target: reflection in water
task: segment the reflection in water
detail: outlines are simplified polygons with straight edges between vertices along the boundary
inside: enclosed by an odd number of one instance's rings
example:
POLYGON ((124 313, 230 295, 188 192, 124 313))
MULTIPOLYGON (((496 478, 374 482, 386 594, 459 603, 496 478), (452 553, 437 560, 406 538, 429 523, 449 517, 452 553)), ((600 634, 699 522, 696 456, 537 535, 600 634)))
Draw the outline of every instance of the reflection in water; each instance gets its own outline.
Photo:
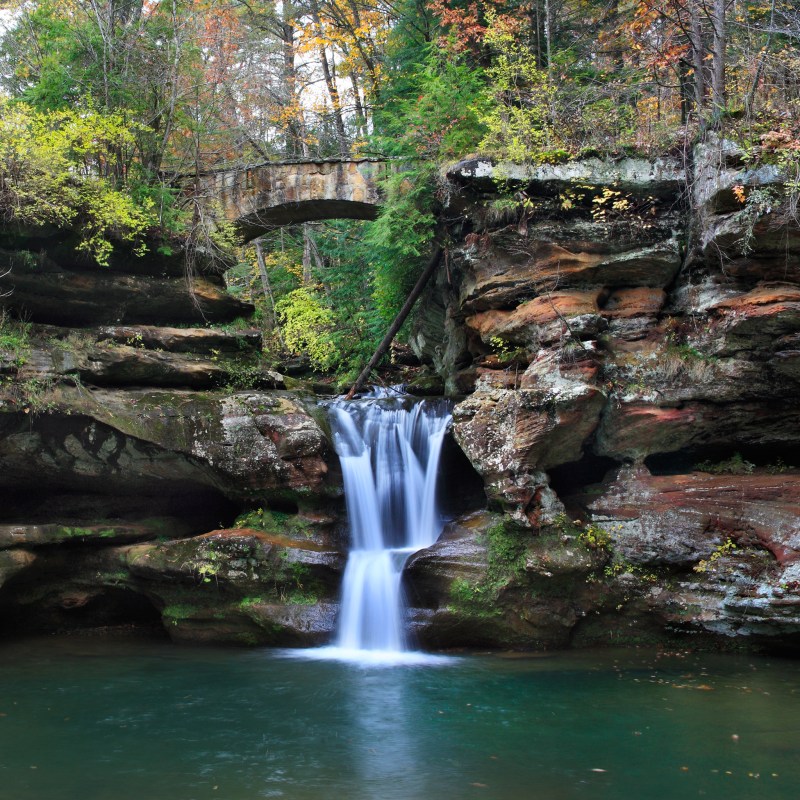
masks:
POLYGON ((157 645, 49 639, 0 649, 0 797, 16 800, 139 800, 146 798, 253 800, 270 796, 290 800, 460 800, 474 796, 502 800, 672 800, 703 795, 728 800, 789 800, 800 783, 800 678, 795 663, 750 657, 670 656, 642 651, 558 654, 535 658, 461 657, 439 667, 362 668, 350 664, 277 657, 272 653, 206 650, 157 645))
POLYGON ((377 792, 374 796, 380 796, 380 787, 387 785, 403 785, 408 798, 428 798, 432 796, 425 788, 425 772, 418 767, 426 760, 420 749, 421 740, 417 735, 418 727, 412 714, 418 710, 408 696, 404 678, 387 683, 385 675, 372 671, 352 674, 347 682, 348 689, 345 701, 345 724, 352 732, 353 742, 357 745, 352 749, 350 765, 358 782, 365 790, 371 787, 377 792))

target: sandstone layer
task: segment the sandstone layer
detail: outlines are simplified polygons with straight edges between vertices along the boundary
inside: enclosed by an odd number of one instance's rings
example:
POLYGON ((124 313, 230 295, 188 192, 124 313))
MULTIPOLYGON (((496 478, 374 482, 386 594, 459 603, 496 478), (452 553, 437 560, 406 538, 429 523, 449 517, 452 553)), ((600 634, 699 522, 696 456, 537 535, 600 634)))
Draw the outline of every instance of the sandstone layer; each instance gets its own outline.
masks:
POLYGON ((454 435, 485 484, 491 517, 456 521, 435 546, 413 558, 407 573, 416 629, 427 645, 558 646, 595 643, 679 641, 718 647, 795 646, 800 642, 800 584, 798 578, 800 447, 799 361, 800 357, 800 230, 783 177, 769 163, 746 169, 740 152, 729 142, 713 141, 697 149, 690 181, 678 160, 645 165, 627 160, 512 169, 481 161, 459 164, 450 170, 452 238, 459 242, 419 315, 411 340, 419 356, 433 364, 449 391, 468 394, 455 408, 454 435), (495 175, 502 174, 519 204, 504 204, 505 220, 486 210, 495 175))

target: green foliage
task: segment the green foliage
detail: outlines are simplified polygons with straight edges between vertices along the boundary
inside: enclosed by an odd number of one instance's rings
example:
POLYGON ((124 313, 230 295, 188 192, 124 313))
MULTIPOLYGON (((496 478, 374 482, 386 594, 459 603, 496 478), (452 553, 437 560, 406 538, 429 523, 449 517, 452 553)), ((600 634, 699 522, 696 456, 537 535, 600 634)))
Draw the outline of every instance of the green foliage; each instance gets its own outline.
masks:
POLYGON ((603 528, 592 523, 588 523, 585 527, 579 534, 578 538, 586 547, 592 550, 603 550, 607 551, 611 548, 612 540, 608 531, 603 528))
POLYGON ((0 377, 0 392, 10 403, 14 407, 26 414, 36 415, 49 412, 55 409, 57 405, 53 398, 52 391, 56 379, 52 376, 40 377, 32 377, 20 380, 10 376, 0 377))
POLYGON ((239 608, 242 610, 247 610, 251 608, 255 607, 264 603, 264 599, 259 596, 249 596, 242 598, 239 602, 239 608))
MULTIPOLYGON (((151 176, 143 175, 128 181, 127 190, 133 202, 136 206, 149 209, 159 228, 166 233, 182 235, 186 230, 190 221, 187 210, 179 205, 180 191, 176 188, 167 186, 156 180, 151 176)), ((168 256, 173 254, 173 249, 168 244, 164 244, 159 247, 160 254, 168 256)), ((230 231, 226 229, 226 235, 230 235, 230 231)))
POLYGON ((20 367, 26 362, 30 346, 30 323, 13 319, 6 313, 5 309, 0 308, 0 357, 8 358, 14 367, 20 367))
POLYGON ((411 171, 394 174, 387 179, 385 187, 386 197, 379 216, 366 234, 366 241, 371 250, 374 286, 373 297, 378 313, 385 323, 390 323, 399 311, 420 273, 425 260, 430 254, 435 226, 433 203, 436 168, 433 163, 419 165, 411 171))
POLYGON ((487 529, 485 535, 488 554, 488 563, 485 575, 480 581, 472 582, 459 578, 453 581, 449 590, 450 598, 454 607, 479 616, 491 616, 499 614, 501 610, 496 603, 506 588, 523 578, 525 568, 527 545, 524 532, 506 520, 501 521, 487 529))
POLYGON ((310 538, 312 534, 308 521, 295 514, 260 508, 242 514, 234 521, 234 527, 240 529, 247 528, 266 532, 274 535, 295 536, 300 536, 304 538, 310 538))
POLYGON ((109 166, 133 143, 133 133, 120 114, 101 114, 92 110, 39 112, 26 105, 0 99, 0 213, 6 220, 33 225, 77 226, 81 239, 78 247, 101 264, 107 264, 115 239, 133 243, 138 253, 144 253, 143 235, 157 223, 153 200, 144 197, 138 202, 108 179, 109 166))
POLYGON ((197 612, 197 608, 191 605, 174 603, 165 606, 161 613, 164 620, 169 622, 174 625, 178 625, 182 621, 191 617, 197 612))
POLYGON ((698 471, 714 474, 733 474, 738 475, 751 474, 755 468, 755 464, 744 459, 738 451, 732 456, 725 460, 716 462, 710 461, 699 462, 694 465, 694 469, 698 471))
POLYGON ((313 367, 323 371, 332 368, 340 359, 333 336, 335 318, 333 313, 316 292, 307 287, 302 287, 289 293, 277 303, 276 308, 286 346, 293 352, 307 354, 313 367))
POLYGON ((770 474, 782 474, 789 471, 793 471, 797 469, 797 467, 786 463, 782 458, 778 457, 775 461, 767 465, 766 466, 766 471, 770 474))
POLYGON ((337 373, 343 381, 349 371, 353 380, 369 359, 386 330, 373 298, 373 271, 371 245, 363 238, 373 224, 359 221, 332 221, 322 227, 317 236, 317 243, 325 264, 324 271, 314 272, 314 278, 324 284, 329 305, 335 316, 332 338, 340 355, 337 373))
POLYGON ((552 122, 552 107, 555 95, 555 88, 547 82, 547 74, 537 66, 535 54, 522 42, 508 26, 500 24, 496 16, 490 15, 484 42, 494 51, 493 61, 486 71, 489 98, 479 116, 480 122, 487 132, 480 143, 481 150, 499 158, 517 163, 537 162, 545 159, 545 153, 557 144, 552 122))
MULTIPOLYGON (((744 231, 742 236, 736 243, 742 256, 751 252, 755 237, 754 233, 756 224, 765 215, 769 213, 780 204, 782 192, 774 187, 767 186, 752 188, 747 195, 744 208, 741 213, 741 217, 744 224, 744 231)), ((787 186, 787 192, 791 191, 787 186)))
MULTIPOLYGON (((570 520, 566 513, 560 513, 553 521, 552 526, 560 533, 567 536, 576 537, 580 543, 590 550, 610 553, 613 541, 608 530, 592 522, 584 524, 579 520, 570 520)), ((623 526, 617 526, 618 531, 623 526)))
POLYGON ((464 60, 431 44, 420 49, 418 68, 410 79, 407 73, 388 83, 383 92, 376 116, 381 134, 374 137, 373 146, 388 155, 408 160, 403 171, 389 175, 384 182, 385 199, 378 220, 367 230, 366 239, 373 275, 373 298, 378 314, 385 324, 389 324, 398 313, 430 254, 435 231, 435 208, 440 181, 438 171, 438 163, 461 157, 476 147, 486 130, 480 118, 483 94, 483 73, 465 64, 464 60))
POLYGON ((727 538, 724 542, 719 545, 713 550, 708 559, 701 559, 692 569, 698 573, 704 573, 713 572, 717 566, 716 562, 720 559, 728 555, 737 549, 737 545, 731 538, 727 538))
POLYGON ((605 566, 603 570, 603 575, 608 579, 616 578, 622 575, 626 575, 633 576, 643 583, 650 584, 656 583, 659 577, 657 573, 652 570, 648 570, 643 567, 624 560, 616 561, 605 566))
POLYGON ((486 130, 480 116, 486 112, 484 97, 484 76, 483 71, 467 64, 466 60, 433 44, 428 44, 421 51, 419 61, 411 74, 401 74, 392 79, 383 90, 376 113, 377 128, 381 133, 374 137, 374 145, 388 155, 410 159, 425 158, 441 161, 460 158, 476 148, 486 130))
POLYGON ((188 566, 195 571, 198 579, 203 583, 207 584, 218 580, 218 575, 224 564, 224 555, 216 549, 216 543, 210 540, 198 553, 196 559, 188 563, 188 566))

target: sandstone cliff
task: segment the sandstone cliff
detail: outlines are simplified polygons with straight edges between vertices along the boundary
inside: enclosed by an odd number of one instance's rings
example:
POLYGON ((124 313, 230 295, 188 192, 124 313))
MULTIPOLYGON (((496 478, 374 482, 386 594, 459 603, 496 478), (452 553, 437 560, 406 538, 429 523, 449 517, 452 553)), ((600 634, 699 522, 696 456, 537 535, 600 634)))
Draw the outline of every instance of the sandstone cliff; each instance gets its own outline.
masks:
MULTIPOLYGON (((450 202, 444 213, 451 242, 446 263, 418 309, 411 342, 437 384, 458 399, 442 492, 473 512, 452 518, 439 542, 411 559, 405 576, 414 630, 424 645, 546 647, 664 641, 716 647, 795 646, 800 642, 800 404, 800 228, 782 176, 768 164, 748 169, 737 149, 723 142, 697 149, 691 160, 593 160, 531 169, 470 160, 449 170, 450 202)), ((214 269, 203 267, 187 292, 179 256, 118 254, 105 271, 79 260, 57 231, 4 231, 0 237, 0 283, 5 323, 0 346, 0 635, 135 623, 160 627, 176 640, 313 645, 331 638, 346 547, 340 481, 323 411, 313 396, 287 391, 283 376, 262 366, 259 332, 246 327, 251 308, 228 295, 214 269)))
POLYGON ((765 644, 797 645, 800 632, 800 468, 800 371, 800 225, 781 175, 769 164, 749 169, 735 146, 720 142, 696 149, 691 165, 678 159, 593 161, 527 169, 467 161, 451 169, 450 234, 458 243, 436 287, 429 292, 412 337, 417 352, 433 364, 450 390, 467 395, 455 408, 455 437, 483 479, 492 515, 455 521, 438 544, 413 558, 408 574, 421 636, 429 643, 543 646, 670 639, 738 646, 765 644), (506 184, 506 200, 497 200, 498 177, 506 184))

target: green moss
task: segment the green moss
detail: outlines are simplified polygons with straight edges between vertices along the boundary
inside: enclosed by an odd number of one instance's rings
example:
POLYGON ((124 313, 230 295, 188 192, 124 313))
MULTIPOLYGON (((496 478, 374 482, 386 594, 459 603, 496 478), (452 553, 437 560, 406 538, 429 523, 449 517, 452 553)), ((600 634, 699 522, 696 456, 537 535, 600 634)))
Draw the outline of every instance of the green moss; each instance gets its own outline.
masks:
POLYGON ((7 316, 4 310, 0 310, 0 354, 5 354, 11 361, 14 366, 19 367, 26 363, 30 348, 30 323, 14 320, 7 316))
POLYGON ((197 610, 196 607, 186 604, 176 604, 167 605, 162 611, 162 617, 176 626, 180 621, 193 617, 197 610))
POLYGON ((264 601, 262 597, 258 596, 254 597, 252 596, 248 596, 241 599, 238 605, 241 610, 246 610, 262 604, 264 601))
POLYGON ((57 529, 56 534, 59 538, 69 539, 78 538, 88 538, 92 536, 92 531, 87 528, 66 526, 62 526, 57 529))
POLYGON ((234 523, 234 528, 248 528, 275 535, 295 537, 311 538, 313 534, 310 523, 298 515, 259 507, 254 510, 244 513, 237 518, 234 523))
POLYGON ((466 612, 474 616, 496 616, 502 612, 496 603, 505 589, 521 580, 524 574, 526 560, 527 534, 508 520, 502 520, 486 530, 485 537, 488 554, 488 563, 486 573, 480 581, 472 582, 458 578, 451 583, 450 588, 451 610, 466 612))
POLYGON ((96 575, 101 583, 108 584, 115 586, 129 581, 130 577, 129 573, 123 570, 118 570, 116 571, 100 572, 96 575))

